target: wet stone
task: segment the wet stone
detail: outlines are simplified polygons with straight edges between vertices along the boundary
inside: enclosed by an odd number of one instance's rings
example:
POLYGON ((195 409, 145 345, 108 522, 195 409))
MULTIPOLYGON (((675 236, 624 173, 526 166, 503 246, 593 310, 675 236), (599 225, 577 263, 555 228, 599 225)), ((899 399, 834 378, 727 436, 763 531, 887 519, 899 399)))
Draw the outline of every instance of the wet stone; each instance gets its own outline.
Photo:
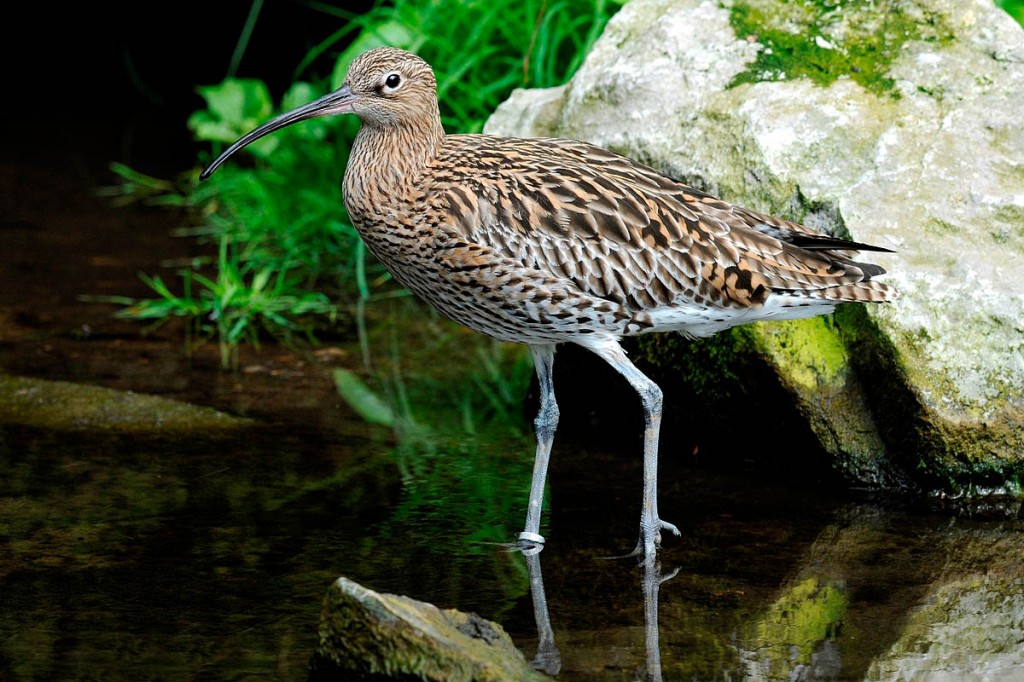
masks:
POLYGON ((214 409, 156 396, 68 382, 44 380, 0 374, 0 423, 63 431, 100 431, 137 434, 155 432, 162 433, 201 432, 240 428, 252 425, 252 420, 232 416, 214 409))
POLYGON ((429 603, 398 595, 377 593, 345 577, 339 577, 329 589, 325 599, 319 630, 319 645, 314 658, 311 680, 435 680, 448 682, 535 681, 548 679, 531 668, 502 627, 475 614, 451 609, 443 610, 429 603))

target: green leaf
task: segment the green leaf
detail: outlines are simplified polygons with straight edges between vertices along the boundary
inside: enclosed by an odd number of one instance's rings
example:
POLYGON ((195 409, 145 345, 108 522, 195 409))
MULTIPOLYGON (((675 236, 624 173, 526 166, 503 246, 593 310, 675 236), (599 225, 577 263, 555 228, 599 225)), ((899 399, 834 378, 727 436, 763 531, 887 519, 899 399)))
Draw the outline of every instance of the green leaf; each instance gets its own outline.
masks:
MULTIPOLYGON (((232 143, 243 135, 271 118, 274 111, 273 103, 265 82, 254 79, 227 79, 218 85, 197 87, 197 91, 206 101, 208 109, 195 112, 188 120, 188 126, 199 140, 228 143, 232 143)), ((249 147, 257 156, 269 156, 281 141, 272 135, 253 142, 249 147)))
POLYGON ((234 125, 241 125, 252 119, 266 119, 273 113, 273 104, 267 86, 263 81, 255 79, 238 79, 230 78, 217 85, 197 87, 198 92, 206 101, 211 113, 224 121, 234 125))
POLYGON ((335 89, 341 86, 350 64, 357 56, 368 50, 385 46, 391 46, 415 52, 425 39, 410 26, 404 24, 397 20, 390 20, 364 28, 358 36, 338 58, 335 64, 331 79, 331 87, 335 89))
MULTIPOLYGON (((321 89, 308 82, 295 82, 288 90, 282 98, 281 111, 289 111, 312 101, 325 94, 321 89)), ((317 140, 325 139, 332 124, 331 118, 319 117, 307 120, 288 128, 290 134, 298 138, 317 140)))
POLYGON ((339 368, 332 371, 335 384, 340 396, 358 413, 368 422, 389 426, 395 426, 395 416, 393 410, 375 393, 351 371, 339 368))
POLYGON ((300 81, 291 85, 283 97, 281 108, 286 111, 290 110, 309 102, 325 94, 312 84, 304 81, 300 81))

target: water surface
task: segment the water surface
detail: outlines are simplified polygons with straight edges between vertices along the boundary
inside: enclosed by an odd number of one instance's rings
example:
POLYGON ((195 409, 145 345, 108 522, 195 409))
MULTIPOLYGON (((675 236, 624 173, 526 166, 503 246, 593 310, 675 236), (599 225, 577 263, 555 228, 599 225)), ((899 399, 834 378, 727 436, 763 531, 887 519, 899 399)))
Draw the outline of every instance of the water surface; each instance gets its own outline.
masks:
MULTIPOLYGON (((1004 501, 989 506, 869 495, 827 486, 800 472, 732 476, 697 458, 684 434, 667 435, 662 455, 660 513, 683 530, 682 538, 668 538, 655 566, 619 558, 635 546, 641 489, 640 418, 633 394, 613 382, 596 399, 623 402, 614 425, 581 423, 570 404, 555 447, 545 523, 548 548, 531 559, 502 548, 521 528, 533 456, 527 416, 492 431, 459 406, 464 385, 442 375, 478 360, 469 338, 427 315, 375 348, 418 348, 400 381, 389 373, 382 385, 416 387, 416 430, 367 424, 337 396, 330 370, 363 368, 360 351, 345 334, 300 353, 272 345, 242 354, 237 372, 220 371, 216 347, 205 346, 189 361, 174 325, 141 337, 139 326, 111 318, 113 307, 80 302, 80 293, 146 295, 134 272, 156 272, 161 258, 188 250, 168 236, 167 216, 143 210, 108 213, 73 193, 45 191, 51 179, 20 170, 0 176, 9 184, 0 285, 0 369, 15 375, 108 387, 203 405, 252 421, 236 429, 169 431, 158 426, 126 431, 86 420, 49 428, 19 417, 0 424, 0 680, 306 680, 323 594, 341 574, 371 588, 480 614, 503 625, 529 660, 536 656, 562 680, 1024 680, 1024 547, 1019 508, 1004 501)), ((816 453, 792 453, 802 462, 816 453)))

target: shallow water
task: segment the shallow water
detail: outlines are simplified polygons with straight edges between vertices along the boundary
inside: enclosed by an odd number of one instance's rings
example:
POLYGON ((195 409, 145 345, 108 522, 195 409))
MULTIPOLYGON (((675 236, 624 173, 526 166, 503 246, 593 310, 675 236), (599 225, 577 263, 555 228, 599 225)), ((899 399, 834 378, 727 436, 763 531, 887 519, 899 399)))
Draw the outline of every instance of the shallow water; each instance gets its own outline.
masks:
MULTIPOLYGON (((323 593, 342 574, 366 586, 480 614, 503 625, 529 659, 540 646, 526 558, 495 543, 515 537, 529 473, 529 458, 491 444, 463 444, 451 455, 429 451, 425 468, 402 472, 396 448, 387 436, 353 422, 354 430, 298 430, 292 425, 259 427, 246 434, 167 443, 163 439, 41 432, 25 427, 3 427, 0 487, 3 529, 0 672, 5 679, 305 679, 323 593), (434 467, 457 468, 459 475, 436 477, 434 467), (494 500, 518 500, 510 510, 494 500)), ((634 559, 609 559, 633 547, 640 469, 628 454, 578 446, 561 448, 552 473, 547 548, 538 556, 553 639, 544 646, 565 680, 632 680, 646 671, 651 650, 658 654, 665 679, 894 679, 878 671, 924 666, 946 671, 985 668, 1008 675, 1021 656, 1024 572, 1018 520, 974 518, 874 501, 841 500, 809 490, 766 484, 668 465, 663 475, 661 514, 685 529, 682 539, 669 538, 649 576, 674 574, 644 610, 645 568, 634 559), (944 646, 959 652, 960 663, 931 654, 944 646), (657 647, 645 631, 645 617, 657 626, 657 647)))
MULTIPOLYGON (((14 418, 0 428, 0 680, 306 680, 323 594, 340 574, 369 587, 479 614, 502 624, 529 660, 541 652, 545 666, 565 680, 1024 680, 1024 546, 1019 507, 883 498, 826 487, 796 475, 754 478, 719 474, 694 459, 685 439, 667 437, 662 456, 660 512, 684 532, 667 540, 655 566, 612 557, 630 551, 636 540, 641 478, 639 413, 626 387, 620 398, 636 418, 610 440, 608 426, 576 425, 569 405, 555 447, 544 527, 548 548, 532 559, 502 548, 521 528, 532 458, 530 434, 452 437, 453 428, 397 439, 392 429, 366 424, 339 399, 330 378, 331 368, 360 366, 350 341, 329 340, 323 349, 298 354, 272 346, 242 355, 238 373, 221 372, 211 346, 186 362, 175 327, 142 338, 136 325, 111 319, 112 307, 79 302, 79 294, 145 294, 134 273, 157 271, 159 259, 187 249, 167 236, 167 217, 147 211, 100 212, 94 203, 59 190, 59 203, 30 193, 45 190, 47 179, 7 169, 0 179, 18 186, 4 216, 4 267, 0 269, 0 367, 11 374, 103 386, 189 401, 253 419, 245 429, 194 433, 122 432, 81 422, 54 429, 14 418)), ((425 347, 419 338, 402 338, 408 346, 425 347)))

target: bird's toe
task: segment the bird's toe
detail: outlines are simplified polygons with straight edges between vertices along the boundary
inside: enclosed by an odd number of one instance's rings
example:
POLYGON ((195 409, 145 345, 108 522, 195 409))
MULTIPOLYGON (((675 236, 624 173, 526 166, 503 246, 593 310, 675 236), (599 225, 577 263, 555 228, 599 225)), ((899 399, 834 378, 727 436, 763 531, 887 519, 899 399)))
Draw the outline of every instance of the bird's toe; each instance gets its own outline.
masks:
POLYGON ((677 536, 677 537, 682 535, 678 527, 668 522, 659 519, 658 524, 660 527, 662 529, 671 531, 673 535, 677 536))

